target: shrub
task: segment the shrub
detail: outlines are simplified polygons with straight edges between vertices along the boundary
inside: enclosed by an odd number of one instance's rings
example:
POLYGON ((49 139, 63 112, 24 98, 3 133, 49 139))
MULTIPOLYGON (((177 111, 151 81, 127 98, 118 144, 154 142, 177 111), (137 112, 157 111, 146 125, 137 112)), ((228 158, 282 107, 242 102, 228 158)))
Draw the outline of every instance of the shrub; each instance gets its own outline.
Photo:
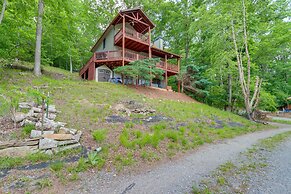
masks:
POLYGON ((92 135, 94 139, 95 140, 99 143, 105 140, 107 135, 107 129, 98 129, 100 130, 95 130, 92 134, 92 135))

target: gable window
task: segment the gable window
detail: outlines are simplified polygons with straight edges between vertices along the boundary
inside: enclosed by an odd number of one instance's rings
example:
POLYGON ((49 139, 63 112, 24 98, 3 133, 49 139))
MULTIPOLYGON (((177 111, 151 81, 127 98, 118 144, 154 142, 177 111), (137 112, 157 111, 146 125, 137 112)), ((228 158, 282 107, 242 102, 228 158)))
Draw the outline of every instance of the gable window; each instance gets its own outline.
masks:
POLYGON ((106 38, 104 38, 103 41, 103 49, 105 49, 106 43, 106 38))

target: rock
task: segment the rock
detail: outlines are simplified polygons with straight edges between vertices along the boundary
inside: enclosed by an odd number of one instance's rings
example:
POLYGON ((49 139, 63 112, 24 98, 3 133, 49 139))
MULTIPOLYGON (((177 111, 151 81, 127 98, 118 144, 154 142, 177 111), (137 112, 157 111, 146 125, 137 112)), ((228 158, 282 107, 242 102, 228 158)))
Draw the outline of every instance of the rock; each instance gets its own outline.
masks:
POLYGON ((70 128, 60 127, 60 131, 65 133, 69 133, 73 135, 74 135, 78 132, 76 131, 78 130, 70 128))
POLYGON ((26 114, 21 112, 16 112, 14 116, 15 116, 13 119, 14 122, 18 123, 22 121, 26 118, 26 114))
POLYGON ((41 113, 42 111, 42 109, 40 108, 34 107, 31 109, 35 112, 33 113, 41 113))
POLYGON ((0 150, 0 156, 3 157, 7 156, 8 157, 23 157, 29 154, 36 153, 38 151, 37 148, 39 146, 22 146, 20 147, 12 147, 0 150))
POLYGON ((78 131, 78 132, 75 136, 74 134, 74 139, 79 142, 82 134, 82 131, 78 131))
POLYGON ((36 123, 36 122, 26 119, 24 119, 20 124, 21 127, 28 125, 35 125, 36 123))
POLYGON ((51 131, 43 131, 44 136, 45 135, 49 135, 54 134, 54 131, 50 130, 51 131))
POLYGON ((56 153, 70 149, 72 149, 80 147, 82 145, 79 143, 75 144, 73 144, 65 146, 57 147, 58 148, 53 148, 53 152, 56 153))
POLYGON ((98 154, 102 149, 103 148, 99 147, 95 149, 98 154))
POLYGON ((73 135, 69 134, 45 134, 43 135, 42 136, 42 137, 50 139, 59 140, 69 140, 74 139, 73 135))
POLYGON ((30 108, 34 106, 34 103, 32 102, 20 102, 19 104, 19 108, 22 109, 32 109, 30 108))
POLYGON ((42 132, 39 130, 32 130, 30 136, 30 138, 34 138, 41 137, 42 136, 42 132))
POLYGON ((39 149, 41 150, 45 149, 56 148, 57 146, 57 141, 53 140, 54 139, 45 138, 44 139, 40 139, 39 144, 39 149))
POLYGON ((79 142, 77 141, 74 139, 74 140, 60 141, 57 142, 58 147, 59 146, 63 146, 77 143, 79 142))
MULTIPOLYGON (((44 119, 44 124, 43 128, 45 129, 54 130, 58 128, 63 127, 67 124, 66 123, 60 122, 56 122, 52 120, 45 118, 44 119)), ((37 129, 41 129, 42 128, 42 124, 40 120, 39 122, 36 123, 36 127, 37 129)))
POLYGON ((33 146, 38 144, 39 142, 39 140, 37 139, 29 139, 20 141, 15 140, 6 142, 1 142, 0 145, 0 149, 6 149, 4 148, 14 147, 29 146, 33 146))
POLYGON ((55 107, 53 106, 49 106, 48 111, 50 113, 57 113, 57 111, 55 107))
POLYGON ((50 149, 49 149, 44 152, 44 153, 48 155, 53 155, 53 151, 50 149))
POLYGON ((33 117, 34 113, 34 111, 32 109, 30 110, 29 111, 26 115, 26 117, 33 117))
POLYGON ((52 113, 49 113, 48 115, 48 119, 53 120, 55 120, 57 115, 52 113))

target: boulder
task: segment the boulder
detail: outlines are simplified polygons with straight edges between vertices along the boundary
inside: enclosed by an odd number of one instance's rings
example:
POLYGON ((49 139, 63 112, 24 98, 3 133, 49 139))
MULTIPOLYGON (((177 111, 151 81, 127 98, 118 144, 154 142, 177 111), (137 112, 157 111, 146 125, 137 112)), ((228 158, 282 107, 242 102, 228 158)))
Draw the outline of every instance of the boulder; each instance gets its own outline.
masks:
POLYGON ((34 138, 41 137, 42 136, 42 132, 39 130, 32 130, 30 136, 30 138, 34 138))
POLYGON ((55 148, 57 147, 57 141, 53 140, 54 139, 45 138, 44 139, 40 139, 39 144, 39 149, 42 150, 46 149, 55 148))
POLYGON ((12 147, 0 150, 0 156, 3 157, 7 156, 8 157, 23 157, 29 154, 36 153, 38 151, 37 147, 39 146, 22 146, 20 147, 12 147))

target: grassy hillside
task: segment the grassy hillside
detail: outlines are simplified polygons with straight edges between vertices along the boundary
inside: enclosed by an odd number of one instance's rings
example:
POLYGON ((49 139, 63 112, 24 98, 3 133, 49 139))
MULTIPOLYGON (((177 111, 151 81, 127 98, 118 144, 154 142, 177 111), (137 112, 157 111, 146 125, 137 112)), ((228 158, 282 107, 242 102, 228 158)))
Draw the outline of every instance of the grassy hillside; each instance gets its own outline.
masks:
MULTIPOLYGON (((0 92, 4 94, 8 94, 12 92, 21 93, 21 101, 31 100, 32 99, 27 93, 30 89, 38 87, 45 93, 50 93, 51 103, 55 104, 57 109, 61 111, 57 118, 60 121, 67 122, 69 127, 82 130, 84 134, 81 141, 83 145, 92 149, 99 147, 103 148, 100 154, 99 167, 105 166, 108 169, 115 169, 120 170, 124 167, 134 164, 138 165, 141 162, 150 164, 154 161, 161 160, 174 157, 178 153, 184 152, 192 149, 206 142, 209 143, 214 141, 257 130, 262 126, 250 122, 243 118, 228 112, 225 112, 203 104, 194 102, 183 102, 167 100, 151 99, 143 95, 136 93, 134 89, 125 86, 108 83, 100 83, 84 81, 79 79, 77 74, 71 74, 66 71, 50 67, 44 67, 45 75, 39 77, 35 77, 32 72, 8 68, 3 68, 0 71, 0 92), (157 110, 149 115, 131 114, 129 117, 126 113, 115 111, 114 106, 119 103, 129 104, 133 103, 151 109, 157 110), (112 122, 107 118, 117 114, 118 118, 124 119, 124 122, 112 122), (150 116, 153 118, 165 118, 161 121, 153 122, 148 122, 144 119, 150 116)), ((5 138, 7 139, 24 138, 20 135, 22 129, 18 129, 5 138)), ((2 116, 7 116, 8 112, 2 107, 2 116)), ((32 67, 30 63, 22 63, 23 66, 32 67)))

